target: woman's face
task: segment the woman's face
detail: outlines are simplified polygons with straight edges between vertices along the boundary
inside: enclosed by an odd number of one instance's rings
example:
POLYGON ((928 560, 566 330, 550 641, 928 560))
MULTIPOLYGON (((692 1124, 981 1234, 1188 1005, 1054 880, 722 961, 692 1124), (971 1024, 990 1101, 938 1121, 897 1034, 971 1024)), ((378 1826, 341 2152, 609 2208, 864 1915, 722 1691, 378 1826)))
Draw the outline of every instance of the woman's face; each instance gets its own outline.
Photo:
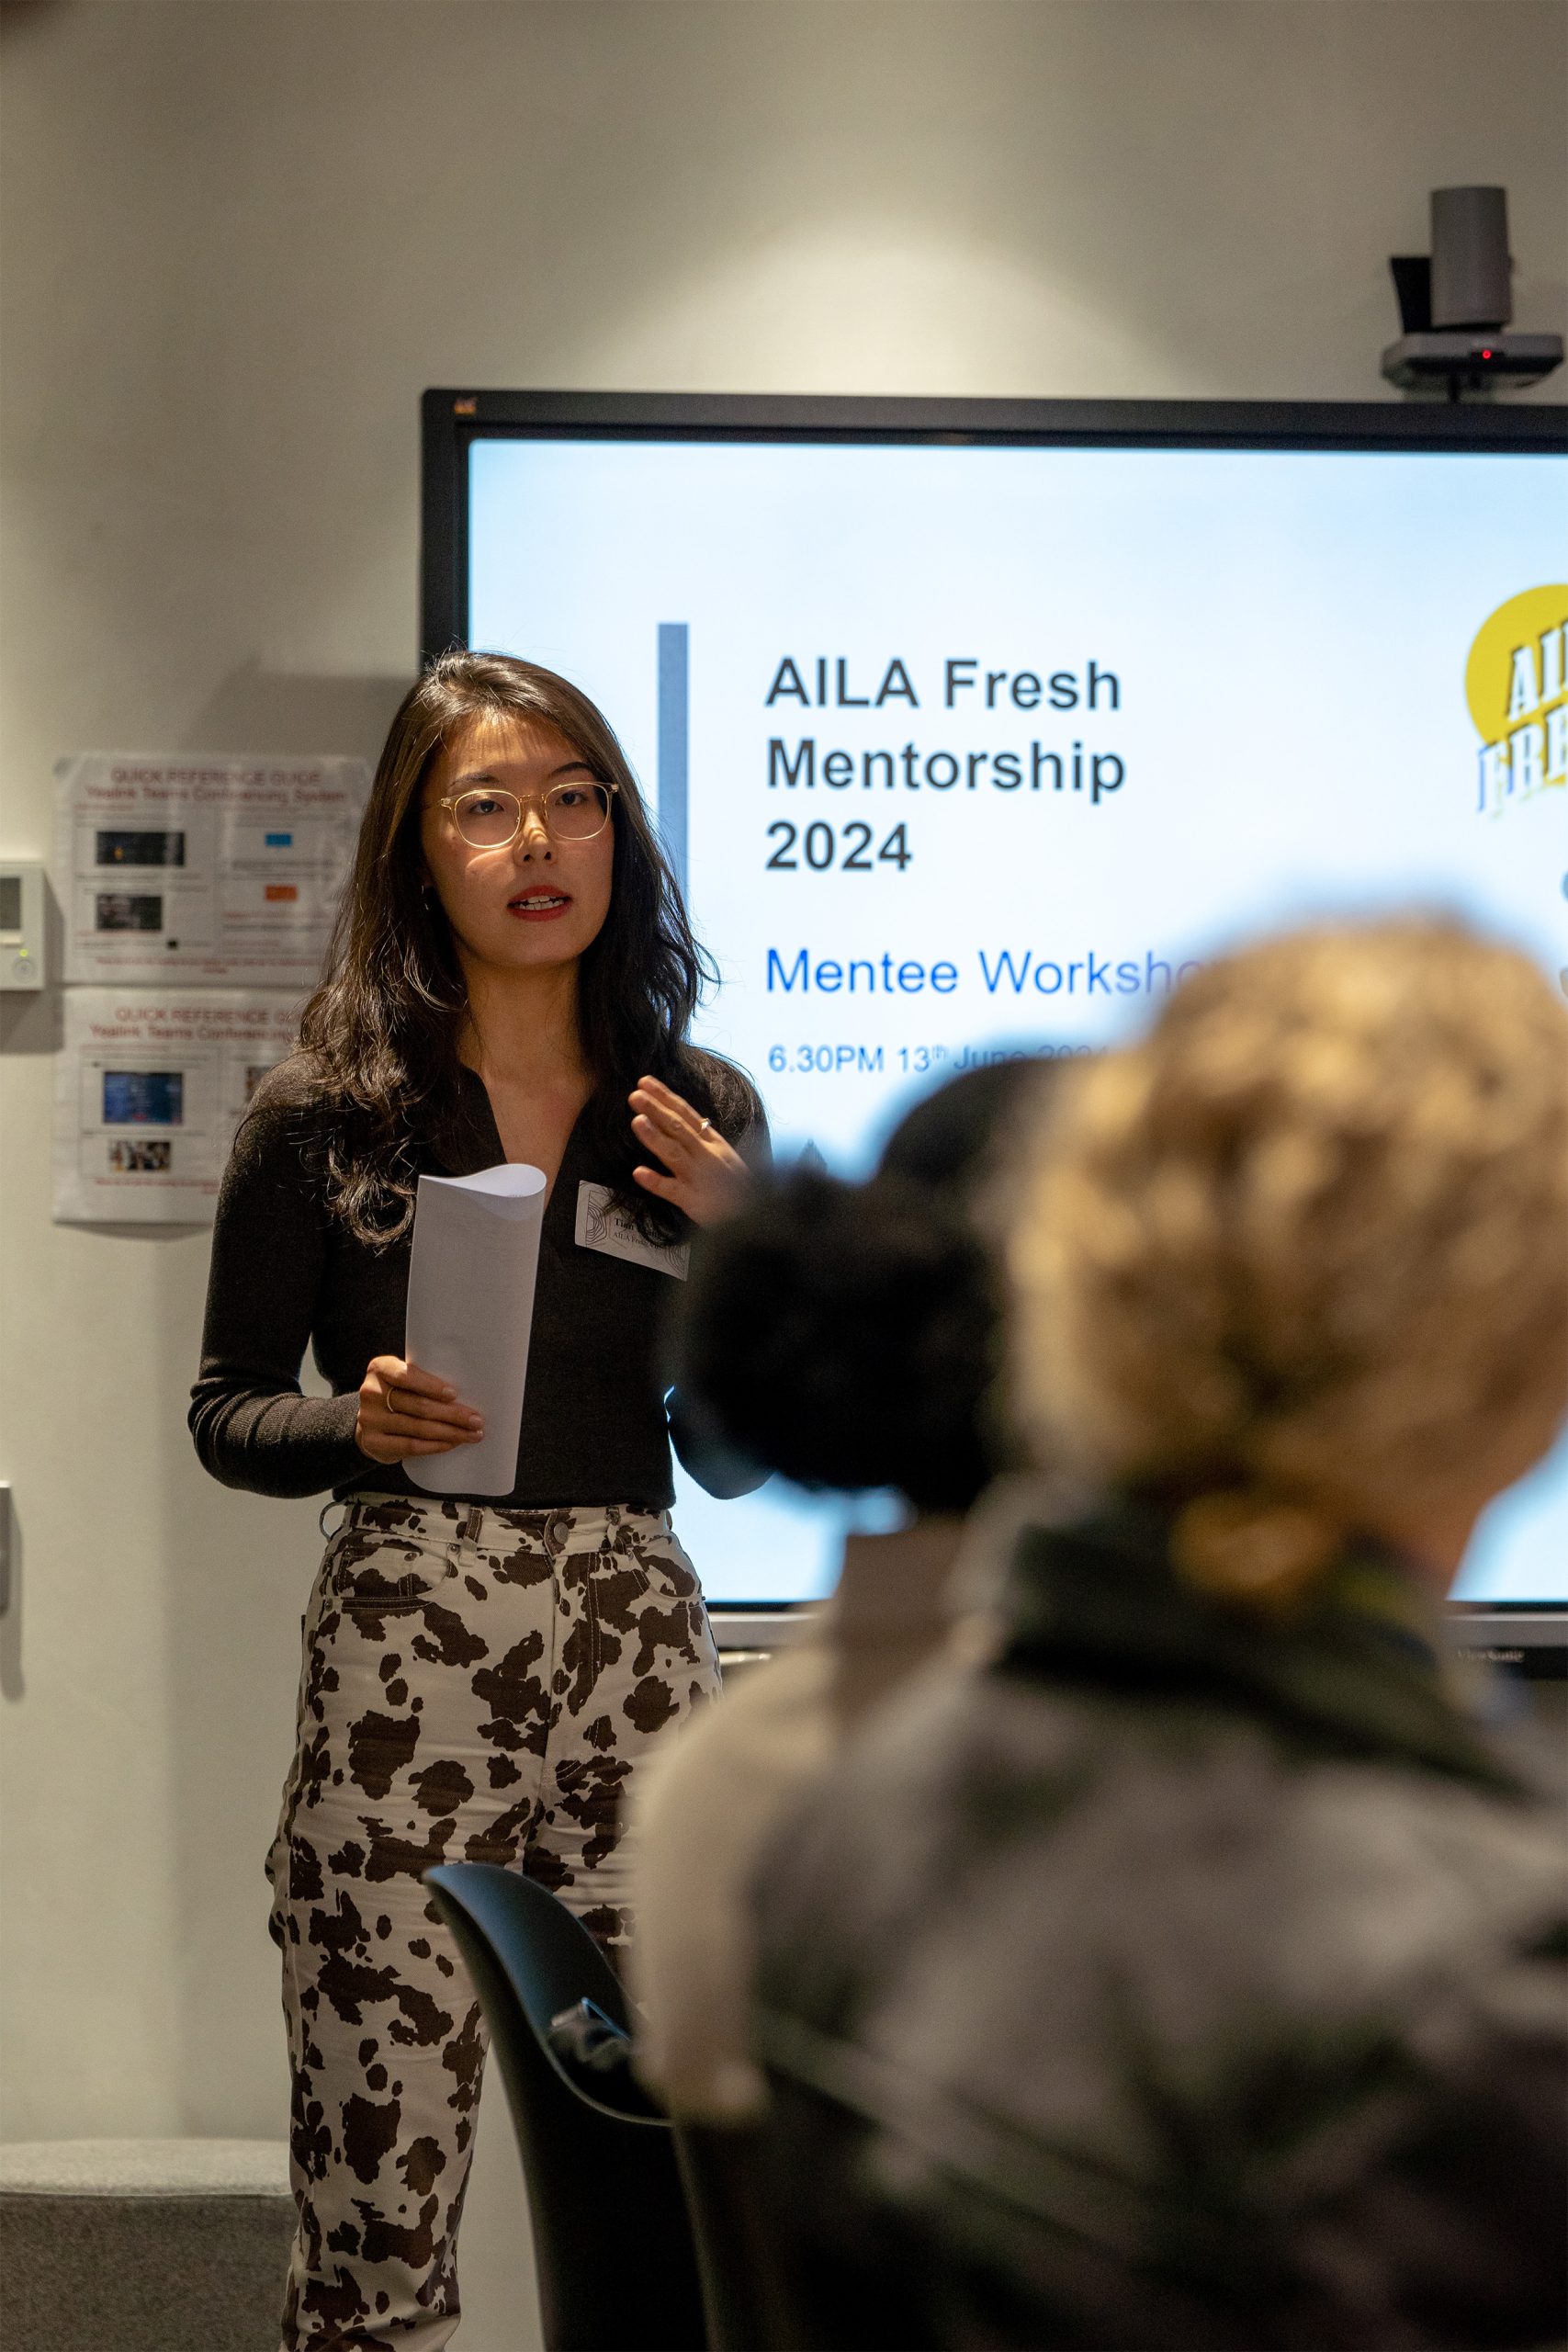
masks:
POLYGON ((422 790, 421 841, 429 875, 464 957, 505 969, 552 967, 573 963, 596 938, 610 907, 615 849, 614 815, 592 839, 558 840, 546 825, 546 796, 558 786, 590 786, 593 773, 565 737, 545 720, 484 718, 470 722, 437 759, 422 790), (455 808, 439 805, 474 794, 468 808, 483 813, 483 795, 509 793, 522 805, 523 821, 513 839, 500 847, 475 847, 463 836, 455 808))

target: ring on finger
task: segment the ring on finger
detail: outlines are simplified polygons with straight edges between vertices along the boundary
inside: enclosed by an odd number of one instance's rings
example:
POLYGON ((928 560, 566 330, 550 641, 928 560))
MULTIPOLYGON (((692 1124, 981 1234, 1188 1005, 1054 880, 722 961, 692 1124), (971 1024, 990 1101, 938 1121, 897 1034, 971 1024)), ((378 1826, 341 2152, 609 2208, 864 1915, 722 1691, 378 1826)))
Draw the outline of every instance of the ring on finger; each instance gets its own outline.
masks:
POLYGON ((710 1117, 705 1116, 701 1121, 699 1132, 705 1136, 713 1131, 713 1123, 710 1117))

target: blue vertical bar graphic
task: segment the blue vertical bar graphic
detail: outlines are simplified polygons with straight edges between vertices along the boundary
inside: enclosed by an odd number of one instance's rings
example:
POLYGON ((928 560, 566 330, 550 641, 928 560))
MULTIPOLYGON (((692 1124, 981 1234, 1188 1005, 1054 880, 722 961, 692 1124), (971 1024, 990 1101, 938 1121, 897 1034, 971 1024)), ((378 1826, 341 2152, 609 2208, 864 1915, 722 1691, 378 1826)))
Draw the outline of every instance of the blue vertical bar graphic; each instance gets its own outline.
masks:
POLYGON ((665 848, 684 895, 688 888, 688 780, 689 628, 685 623, 664 623, 658 625, 658 815, 665 848))

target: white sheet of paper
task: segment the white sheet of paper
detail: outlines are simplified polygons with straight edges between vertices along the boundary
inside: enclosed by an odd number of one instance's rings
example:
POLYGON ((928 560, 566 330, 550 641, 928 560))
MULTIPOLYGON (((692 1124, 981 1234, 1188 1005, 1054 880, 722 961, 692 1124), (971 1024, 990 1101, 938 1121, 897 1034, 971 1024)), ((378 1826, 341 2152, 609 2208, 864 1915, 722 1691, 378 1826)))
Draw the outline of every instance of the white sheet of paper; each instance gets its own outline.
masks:
POLYGON ((508 1494, 513 1487, 530 1344, 533 1307, 547 1180, 540 1170, 527 1164, 505 1163, 460 1179, 419 1176, 407 1304, 405 1356, 454 1385, 460 1399, 483 1414, 485 1433, 479 1444, 461 1444, 444 1454, 409 1457, 404 1465, 412 1482, 429 1493, 508 1494))

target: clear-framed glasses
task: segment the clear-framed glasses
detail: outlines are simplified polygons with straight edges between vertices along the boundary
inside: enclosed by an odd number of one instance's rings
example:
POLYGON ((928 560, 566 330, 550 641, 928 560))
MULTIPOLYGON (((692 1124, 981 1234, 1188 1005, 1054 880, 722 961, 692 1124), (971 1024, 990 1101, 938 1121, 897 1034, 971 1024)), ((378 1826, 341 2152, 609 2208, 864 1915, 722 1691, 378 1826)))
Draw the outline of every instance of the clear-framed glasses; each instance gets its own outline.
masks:
POLYGON ((581 842, 597 837, 608 821, 617 784, 572 780, 553 786, 542 798, 531 795, 526 804, 510 790, 484 786, 436 802, 436 806, 451 814, 459 834, 471 847, 496 848, 511 844, 523 826, 525 806, 539 813, 553 841, 581 842))

